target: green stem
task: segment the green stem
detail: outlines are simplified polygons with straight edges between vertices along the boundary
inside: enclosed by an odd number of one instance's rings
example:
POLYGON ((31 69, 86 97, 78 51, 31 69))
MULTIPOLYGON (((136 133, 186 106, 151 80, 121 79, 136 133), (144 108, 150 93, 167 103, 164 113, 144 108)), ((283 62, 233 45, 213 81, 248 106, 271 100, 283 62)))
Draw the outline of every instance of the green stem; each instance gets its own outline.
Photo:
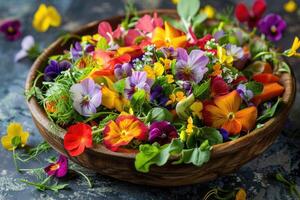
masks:
POLYGON ((111 112, 99 112, 95 114, 83 121, 85 123, 86 123, 101 116, 102 115, 110 115, 108 114, 119 115, 117 113, 111 112))
POLYGON ((104 128, 100 129, 97 130, 91 132, 94 134, 101 133, 104 129, 104 128))
POLYGON ((79 174, 85 178, 90 188, 94 187, 93 186, 90 180, 85 174, 80 171, 75 170, 73 169, 75 172, 79 174))
POLYGON ((15 152, 15 148, 13 148, 13 157, 14 165, 17 171, 20 172, 20 170, 18 166, 15 152))

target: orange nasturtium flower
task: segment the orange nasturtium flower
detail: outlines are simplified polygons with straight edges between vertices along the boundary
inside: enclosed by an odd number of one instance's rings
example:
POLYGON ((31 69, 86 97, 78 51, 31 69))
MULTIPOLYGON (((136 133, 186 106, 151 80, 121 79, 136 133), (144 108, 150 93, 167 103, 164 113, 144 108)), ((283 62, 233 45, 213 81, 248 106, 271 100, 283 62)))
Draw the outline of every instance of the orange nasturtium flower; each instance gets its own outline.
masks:
POLYGON ((133 115, 126 114, 122 114, 114 121, 110 121, 105 127, 103 132, 104 138, 104 145, 109 149, 112 151, 118 151, 118 150, 121 146, 125 146, 129 144, 134 138, 140 140, 146 140, 148 130, 146 125, 136 117, 133 115))
POLYGON ((184 47, 185 45, 187 40, 186 35, 184 35, 181 31, 176 29, 173 27, 167 22, 165 22, 164 29, 160 27, 156 27, 153 32, 152 43, 154 43, 158 49, 159 48, 164 46, 167 47, 175 47, 173 48, 184 47))
POLYGON ((239 110, 242 102, 242 100, 236 89, 228 94, 214 98, 214 104, 209 104, 205 106, 203 113, 204 120, 206 124, 216 128, 222 128, 229 132, 230 135, 240 134, 241 130, 247 131, 251 130, 254 126, 256 121, 257 115, 257 108, 254 106, 249 107, 239 110))

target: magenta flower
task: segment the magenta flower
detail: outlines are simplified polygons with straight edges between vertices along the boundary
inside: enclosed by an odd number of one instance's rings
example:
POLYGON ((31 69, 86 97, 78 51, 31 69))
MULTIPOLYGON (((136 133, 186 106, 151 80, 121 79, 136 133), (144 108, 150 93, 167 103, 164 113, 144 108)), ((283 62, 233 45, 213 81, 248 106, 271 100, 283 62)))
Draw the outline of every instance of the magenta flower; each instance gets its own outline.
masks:
POLYGON ((259 21, 258 27, 261 32, 266 35, 269 40, 273 41, 277 41, 281 39, 282 37, 283 32, 286 28, 287 26, 285 21, 279 15, 275 14, 269 14, 259 21))
POLYGON ((65 71, 71 68, 71 63, 65 60, 59 62, 55 60, 50 60, 48 67, 47 65, 44 71, 44 80, 49 81, 53 81, 57 76, 61 74, 62 71, 65 71))
POLYGON ((147 73, 143 71, 134 71, 130 77, 126 78, 125 93, 124 93, 126 98, 130 100, 132 96, 138 89, 142 89, 145 90, 149 95, 151 87, 153 83, 153 80, 147 78, 147 73))
POLYGON ((54 176, 58 178, 64 177, 67 174, 68 170, 68 160, 66 156, 60 155, 59 158, 56 163, 52 163, 48 166, 44 168, 44 170, 48 175, 49 176, 54 176))
POLYGON ((192 81, 196 83, 199 83, 203 78, 203 77, 208 70, 209 69, 205 66, 209 63, 209 58, 204 55, 205 52, 201 50, 192 50, 189 56, 186 50, 182 48, 178 48, 177 50, 178 54, 177 61, 175 68, 176 72, 176 77, 180 80, 188 81, 192 81))
POLYGON ((161 145, 167 144, 171 142, 173 138, 177 138, 178 136, 178 134, 176 128, 168 122, 166 121, 160 121, 158 122, 154 122, 150 125, 149 132, 149 141, 152 143, 157 142, 161 145))
POLYGON ((70 89, 70 91, 72 95, 74 109, 80 114, 87 117, 92 115, 92 114, 96 113, 96 109, 101 105, 102 97, 101 87, 97 84, 91 79, 87 78, 80 82, 82 83, 74 84, 70 89))
POLYGON ((5 36, 7 40, 13 41, 17 39, 21 36, 21 30, 20 32, 21 24, 19 20, 6 20, 8 21, 4 21, 0 26, 0 32, 2 32, 5 36))
POLYGON ((119 80, 125 78, 126 78, 132 75, 132 65, 129 63, 125 63, 123 64, 116 64, 114 68, 114 74, 116 79, 119 80))

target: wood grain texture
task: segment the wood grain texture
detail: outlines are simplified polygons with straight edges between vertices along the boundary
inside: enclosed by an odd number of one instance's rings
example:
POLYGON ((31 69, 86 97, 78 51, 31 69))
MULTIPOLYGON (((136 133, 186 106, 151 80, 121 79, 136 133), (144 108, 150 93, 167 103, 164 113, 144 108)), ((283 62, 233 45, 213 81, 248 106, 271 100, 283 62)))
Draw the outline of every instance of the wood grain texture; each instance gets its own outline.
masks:
MULTIPOLYGON (((106 175, 122 180, 138 184, 158 186, 175 186, 186 185, 210 181, 222 175, 233 172, 238 169, 244 164, 258 156, 268 148, 276 139, 283 127, 295 98, 296 90, 294 75, 285 73, 281 77, 281 82, 285 88, 283 96, 283 105, 280 111, 275 117, 266 122, 264 127, 257 129, 242 137, 236 140, 213 146, 212 154, 210 161, 200 168, 192 165, 173 165, 169 163, 161 167, 153 166, 148 174, 146 174, 135 171, 134 164, 135 153, 122 153, 110 151, 100 144, 91 149, 87 149, 82 155, 75 157, 70 157, 63 146, 63 137, 66 131, 60 127, 54 133, 51 122, 42 107, 40 107, 36 99, 31 98, 28 104, 34 122, 45 140, 55 149, 62 154, 66 155, 72 160, 80 165, 93 170, 101 174, 106 175)), ((62 53, 63 49, 68 48, 72 40, 62 46, 62 37, 49 46, 37 59, 34 63, 28 75, 25 87, 26 90, 30 89, 34 79, 37 75, 37 71, 43 71, 49 56, 56 54, 62 53)), ((99 21, 95 21, 84 26, 78 30, 73 33, 79 35, 96 33, 99 21)), ((159 15, 177 16, 176 10, 156 10, 159 15)), ((117 16, 105 20, 110 22, 115 28, 124 16, 117 16)), ((154 11, 143 11, 139 14, 151 13, 154 11)))

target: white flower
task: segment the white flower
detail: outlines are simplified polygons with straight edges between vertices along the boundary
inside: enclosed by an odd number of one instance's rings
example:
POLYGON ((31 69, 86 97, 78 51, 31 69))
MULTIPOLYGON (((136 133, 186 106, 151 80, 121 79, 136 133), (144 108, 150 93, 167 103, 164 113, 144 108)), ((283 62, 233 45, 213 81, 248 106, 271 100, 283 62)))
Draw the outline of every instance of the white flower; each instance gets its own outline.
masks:
POLYGON ((17 62, 22 59, 28 56, 28 51, 35 46, 35 42, 33 36, 29 35, 24 37, 21 43, 21 50, 17 52, 14 58, 14 61, 17 62))

